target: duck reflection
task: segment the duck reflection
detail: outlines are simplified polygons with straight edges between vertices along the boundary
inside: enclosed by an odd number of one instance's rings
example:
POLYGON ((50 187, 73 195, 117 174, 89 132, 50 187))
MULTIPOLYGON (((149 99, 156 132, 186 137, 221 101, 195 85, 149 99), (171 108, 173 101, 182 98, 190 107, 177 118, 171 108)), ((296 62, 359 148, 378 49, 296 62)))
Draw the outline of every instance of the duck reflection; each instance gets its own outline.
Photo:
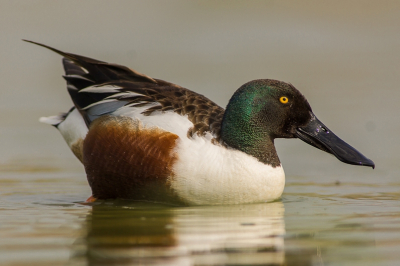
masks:
POLYGON ((283 202, 243 205, 186 207, 168 207, 154 204, 122 201, 112 201, 94 205, 91 213, 85 218, 87 234, 84 240, 85 257, 89 265, 254 265, 283 265, 285 260, 284 245, 285 226, 283 218, 284 212, 283 202))

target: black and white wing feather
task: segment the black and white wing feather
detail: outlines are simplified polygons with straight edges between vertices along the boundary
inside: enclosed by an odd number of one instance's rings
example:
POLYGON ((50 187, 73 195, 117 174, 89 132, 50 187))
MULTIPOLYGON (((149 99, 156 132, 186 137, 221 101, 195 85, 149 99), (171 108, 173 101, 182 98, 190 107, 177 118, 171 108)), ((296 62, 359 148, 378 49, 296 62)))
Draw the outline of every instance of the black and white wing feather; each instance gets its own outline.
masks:
POLYGON ((75 106, 81 114, 87 126, 89 126, 93 120, 103 115, 110 114, 122 107, 128 106, 133 108, 138 107, 148 107, 141 113, 148 116, 155 115, 159 112, 163 112, 172 111, 188 118, 193 123, 193 127, 189 129, 188 134, 189 137, 196 133, 200 135, 210 132, 219 141, 221 122, 223 117, 224 109, 219 106, 204 96, 174 84, 161 80, 152 78, 124 66, 112 64, 78 55, 63 52, 54 48, 35 42, 27 41, 49 49, 63 56, 63 63, 65 71, 64 77, 67 82, 68 91, 73 101, 75 106))

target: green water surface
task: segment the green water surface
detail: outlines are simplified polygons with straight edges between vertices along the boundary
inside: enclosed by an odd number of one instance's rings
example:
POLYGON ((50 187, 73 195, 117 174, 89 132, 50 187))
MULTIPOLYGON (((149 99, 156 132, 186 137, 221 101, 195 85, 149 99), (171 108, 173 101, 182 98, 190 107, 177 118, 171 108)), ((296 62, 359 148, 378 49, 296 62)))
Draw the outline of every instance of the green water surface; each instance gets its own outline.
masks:
POLYGON ((281 200, 271 203, 225 206, 180 207, 129 201, 107 201, 90 204, 83 203, 90 191, 80 170, 47 169, 43 166, 18 171, 10 166, 2 172, 0 183, 1 200, 0 207, 0 265, 241 265, 400 265, 400 183, 389 183, 377 185, 364 183, 312 182, 303 177, 291 177, 281 200))

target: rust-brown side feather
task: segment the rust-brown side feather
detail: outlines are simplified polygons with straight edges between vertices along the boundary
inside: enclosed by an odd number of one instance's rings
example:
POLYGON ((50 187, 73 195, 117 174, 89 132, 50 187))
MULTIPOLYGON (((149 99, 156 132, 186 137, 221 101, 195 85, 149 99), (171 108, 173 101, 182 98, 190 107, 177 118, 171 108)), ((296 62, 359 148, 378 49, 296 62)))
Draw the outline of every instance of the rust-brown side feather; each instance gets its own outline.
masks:
POLYGON ((174 198, 173 192, 169 188, 169 180, 173 175, 172 167, 177 158, 177 156, 173 149, 178 136, 174 134, 155 128, 144 128, 139 121, 126 117, 103 116, 92 123, 83 145, 83 161, 87 175, 88 181, 92 189, 93 195, 97 199, 118 198, 124 198, 141 200, 154 199, 162 201, 165 197, 174 198))

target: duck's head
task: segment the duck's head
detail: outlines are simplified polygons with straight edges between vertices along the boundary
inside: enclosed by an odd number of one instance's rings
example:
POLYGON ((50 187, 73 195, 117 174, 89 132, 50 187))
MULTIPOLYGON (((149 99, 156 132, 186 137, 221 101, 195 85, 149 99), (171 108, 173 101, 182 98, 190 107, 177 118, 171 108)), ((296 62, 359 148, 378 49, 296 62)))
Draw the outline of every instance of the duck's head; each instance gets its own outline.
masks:
POLYGON ((324 151, 332 154, 344 163, 374 167, 374 163, 338 137, 316 118, 307 100, 293 85, 283 82, 275 80, 264 79, 251 81, 245 84, 236 91, 230 100, 226 109, 222 123, 221 132, 221 139, 229 146, 247 153, 255 157, 261 162, 275 166, 280 165, 279 159, 276 153, 273 142, 274 138, 298 138, 315 147, 324 151))

